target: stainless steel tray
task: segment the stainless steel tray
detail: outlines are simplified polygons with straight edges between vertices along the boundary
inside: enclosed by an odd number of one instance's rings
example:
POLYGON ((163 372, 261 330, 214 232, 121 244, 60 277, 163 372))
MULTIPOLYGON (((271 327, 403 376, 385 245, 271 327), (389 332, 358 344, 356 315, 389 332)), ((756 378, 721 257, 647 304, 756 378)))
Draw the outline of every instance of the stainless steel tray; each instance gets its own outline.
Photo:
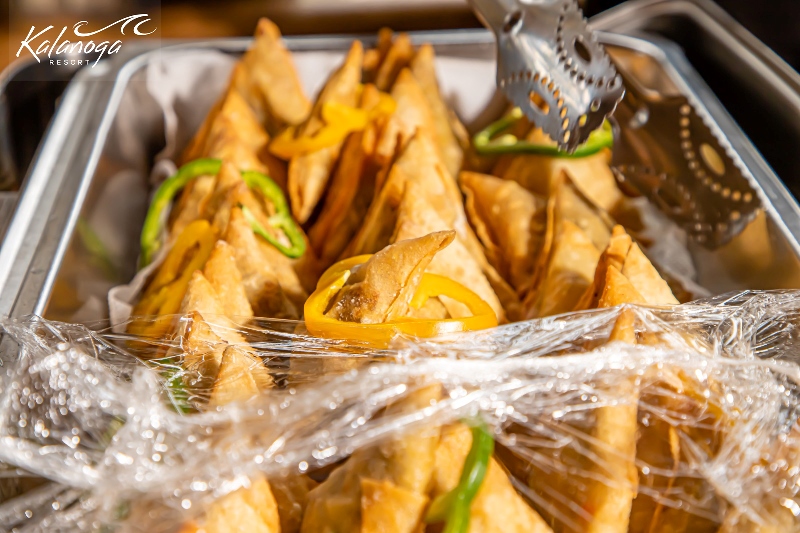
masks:
MULTIPOLYGON (((134 273, 138 248, 136 237, 144 216, 144 207, 125 221, 131 230, 120 236, 122 253, 116 280, 99 281, 76 301, 70 284, 98 276, 97 270, 80 250, 76 229, 79 217, 92 215, 110 176, 122 169, 114 156, 116 139, 108 134, 115 128, 121 104, 136 101, 138 126, 149 133, 137 141, 141 157, 133 170, 141 174, 141 197, 147 196, 147 176, 153 157, 163 145, 163 121, 154 104, 144 93, 143 71, 149 63, 169 51, 208 49, 238 55, 249 45, 249 38, 180 44, 158 50, 132 52, 104 66, 110 71, 96 72, 102 66, 79 73, 64 96, 64 100, 29 177, 7 238, 0 249, 0 313, 16 316, 34 313, 57 319, 69 319, 88 296, 104 303, 109 283, 127 281, 134 273), (113 77, 113 84, 101 81, 113 77)), ((769 219, 756 238, 739 239, 715 253, 692 247, 700 283, 716 293, 737 289, 800 286, 800 208, 678 49, 668 42, 602 33, 601 40, 612 49, 651 68, 647 76, 651 87, 658 90, 675 90, 687 96, 723 142, 737 154, 737 164, 745 169, 760 193, 769 219), (763 247, 752 249, 753 244, 768 245, 769 253, 765 255, 763 247)), ((439 56, 489 58, 494 56, 493 37, 483 30, 412 34, 416 42, 432 42, 439 56)), ((287 38, 287 44, 291 50, 345 51, 352 39, 348 37, 287 38)))
POLYGON ((800 197, 800 168, 797 164, 797 155, 792 148, 800 145, 800 74, 714 2, 710 0, 631 0, 595 16, 590 20, 593 27, 618 33, 656 35, 666 38, 680 46, 690 63, 716 95, 766 160, 796 197, 800 197))

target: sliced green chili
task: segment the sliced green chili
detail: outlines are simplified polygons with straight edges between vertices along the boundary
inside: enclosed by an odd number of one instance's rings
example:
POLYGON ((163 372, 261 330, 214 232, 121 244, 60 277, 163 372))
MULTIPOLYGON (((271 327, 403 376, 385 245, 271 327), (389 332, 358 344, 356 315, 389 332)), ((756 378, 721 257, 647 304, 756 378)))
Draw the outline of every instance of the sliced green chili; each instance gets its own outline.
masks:
POLYGON ((472 427, 472 445, 466 458, 458 485, 452 490, 435 498, 431 504, 425 517, 425 522, 430 524, 446 521, 443 533, 467 533, 469 529, 470 507, 484 480, 494 449, 494 438, 485 423, 480 422, 472 427))
POLYGON ((198 159, 185 164, 179 168, 175 174, 164 181, 158 188, 149 207, 143 226, 140 239, 141 257, 141 268, 150 263, 160 248, 161 219, 165 211, 179 191, 185 187, 189 182, 203 175, 217 175, 221 168, 221 161, 217 159, 198 159))
MULTIPOLYGON (((219 173, 222 163, 219 159, 206 158, 195 160, 185 164, 172 176, 161 184, 155 194, 147 213, 140 238, 141 256, 141 268, 151 262, 161 246, 160 237, 163 213, 173 201, 178 192, 195 179, 204 175, 215 175, 219 173)), ((251 213, 250 222, 254 232, 262 236, 286 255, 293 258, 300 257, 305 251, 306 246, 303 234, 291 216, 287 202, 280 187, 266 175, 255 171, 242 171, 242 178, 250 188, 258 190, 263 196, 273 204, 276 212, 269 220, 270 225, 284 232, 290 242, 290 246, 283 245, 265 231, 263 227, 255 221, 251 213)))
POLYGON ((587 141, 571 153, 561 150, 555 146, 518 139, 518 137, 510 133, 501 134, 523 118, 523 113, 520 108, 514 108, 510 113, 485 128, 476 134, 473 139, 473 144, 477 153, 481 155, 526 154, 534 154, 562 158, 579 158, 589 156, 597 153, 603 149, 613 146, 613 132, 609 121, 604 121, 602 126, 591 133, 587 141))
POLYGON ((290 210, 282 191, 276 183, 264 174, 254 171, 243 171, 242 176, 244 181, 250 188, 258 191, 273 204, 276 213, 268 218, 268 222, 272 227, 282 231, 290 242, 288 247, 266 231, 246 207, 242 207, 243 213, 248 220, 254 232, 269 242, 285 255, 291 258, 297 258, 302 256, 307 248, 304 236, 291 214, 290 210))
POLYGON ((164 378, 168 395, 173 408, 179 413, 184 414, 191 413, 193 409, 189 401, 189 393, 186 389, 181 373, 173 360, 168 358, 153 361, 153 365, 160 367, 160 375, 164 378))

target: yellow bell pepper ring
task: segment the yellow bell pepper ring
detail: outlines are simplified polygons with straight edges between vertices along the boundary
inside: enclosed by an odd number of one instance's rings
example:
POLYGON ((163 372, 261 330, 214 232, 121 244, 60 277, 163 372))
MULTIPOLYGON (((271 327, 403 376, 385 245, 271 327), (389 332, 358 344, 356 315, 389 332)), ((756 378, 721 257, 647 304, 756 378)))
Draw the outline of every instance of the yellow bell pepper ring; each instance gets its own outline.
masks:
POLYGON ((331 301, 344 286, 354 267, 367 261, 372 256, 362 255, 339 262, 331 267, 321 277, 316 290, 307 300, 304 306, 304 316, 307 329, 313 335, 325 338, 363 342, 377 348, 386 348, 394 336, 402 334, 420 338, 428 338, 440 336, 444 334, 480 330, 497 326, 497 318, 493 309, 476 294, 462 285, 448 278, 434 274, 424 273, 410 304, 413 309, 420 309, 430 297, 446 296, 466 305, 473 316, 458 318, 437 320, 406 317, 379 324, 364 324, 352 322, 345 322, 326 316, 325 312, 331 301))

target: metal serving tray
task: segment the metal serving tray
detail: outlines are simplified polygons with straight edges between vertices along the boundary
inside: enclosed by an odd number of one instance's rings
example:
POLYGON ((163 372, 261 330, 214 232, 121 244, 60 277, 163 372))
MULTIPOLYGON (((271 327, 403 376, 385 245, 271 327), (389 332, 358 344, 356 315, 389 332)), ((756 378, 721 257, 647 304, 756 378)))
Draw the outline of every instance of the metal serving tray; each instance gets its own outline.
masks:
MULTIPOLYGON (((143 219, 148 188, 147 177, 155 155, 164 146, 163 116, 145 90, 144 73, 147 65, 166 54, 179 51, 214 50, 238 56, 250 43, 249 38, 189 43, 121 56, 112 62, 78 74, 67 92, 27 183, 7 237, 0 250, 0 314, 19 316, 34 313, 55 319, 70 319, 89 297, 104 303, 108 286, 129 280, 134 275, 138 248, 137 235, 143 219), (125 148, 141 154, 130 170, 140 173, 139 210, 128 210, 125 235, 119 235, 117 263, 119 267, 113 279, 102 279, 101 271, 83 251, 78 229, 80 217, 91 218, 92 213, 102 208, 102 195, 112 175, 124 169, 114 154, 119 152, 118 139, 109 133, 117 130, 121 105, 137 105, 137 128, 147 133, 125 148), (78 299, 73 290, 77 282, 83 283, 83 293, 78 299), (100 81, 114 78, 113 84, 100 81)), ((715 252, 690 247, 698 273, 698 283, 717 293, 730 290, 800 286, 800 208, 712 93, 693 70, 679 50, 668 42, 603 33, 600 38, 621 61, 635 61, 647 84, 658 91, 676 91, 685 94, 735 156, 761 194, 767 216, 766 223, 715 252)), ((413 41, 433 43, 439 56, 489 59, 494 57, 493 36, 482 30, 412 34, 413 41)), ((335 51, 343 54, 352 37, 307 37, 285 39, 289 48, 295 51, 335 51)))
POLYGON ((698 72, 763 156, 796 197, 800 198, 800 172, 795 147, 800 146, 800 74, 714 2, 710 0, 630 0, 591 18, 593 28, 627 34, 659 35, 679 45, 692 66, 698 72))

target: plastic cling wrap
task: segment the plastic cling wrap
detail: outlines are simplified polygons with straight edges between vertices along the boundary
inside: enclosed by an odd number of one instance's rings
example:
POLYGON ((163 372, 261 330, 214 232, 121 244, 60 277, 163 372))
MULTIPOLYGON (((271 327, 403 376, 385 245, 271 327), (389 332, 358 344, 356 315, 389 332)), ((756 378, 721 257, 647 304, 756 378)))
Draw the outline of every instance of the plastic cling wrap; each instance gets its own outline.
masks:
POLYGON ((400 337, 385 351, 309 337, 298 323, 283 321, 208 325, 235 328, 246 342, 188 352, 184 336, 161 342, 38 319, 3 322, 4 329, 21 347, 19 360, 9 362, 3 386, 0 461, 53 482, 0 507, 1 527, 30 531, 454 531, 798 531, 800 473, 796 384, 800 379, 794 346, 800 293, 744 293, 675 308, 620 307, 524 322, 422 343, 400 337), (203 375, 204 364, 186 365, 187 357, 202 361, 216 354, 223 359, 216 377, 203 375), (226 395, 223 383, 237 383, 238 396, 226 395))

